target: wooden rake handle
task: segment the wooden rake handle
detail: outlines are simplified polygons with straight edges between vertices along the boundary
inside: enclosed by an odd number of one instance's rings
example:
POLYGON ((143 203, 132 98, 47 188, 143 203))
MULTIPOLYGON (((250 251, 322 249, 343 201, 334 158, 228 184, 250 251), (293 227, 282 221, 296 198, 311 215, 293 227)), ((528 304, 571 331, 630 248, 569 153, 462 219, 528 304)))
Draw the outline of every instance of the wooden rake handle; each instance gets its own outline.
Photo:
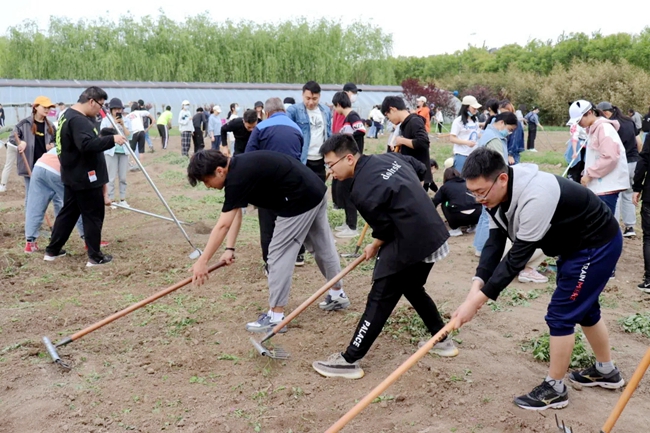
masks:
POLYGON ((276 334, 297 316, 337 283, 341 279, 365 260, 365 253, 356 259, 340 272, 294 310, 272 329, 263 341, 267 340, 271 337, 276 334))
MULTIPOLYGON (((192 277, 188 277, 183 280, 147 298, 120 311, 115 313, 108 317, 90 326, 89 326, 66 338, 57 343, 56 347, 65 345, 82 337, 140 308, 152 302, 177 290, 192 282, 192 277)), ((208 274, 226 265, 224 261, 221 261, 208 268, 208 274)))
POLYGON ((334 433, 338 432, 372 402, 376 398, 379 396, 402 375, 407 371, 429 352, 433 347, 437 343, 446 337, 455 327, 455 319, 452 318, 447 324, 418 350, 412 355, 382 382, 378 385, 324 433, 334 433))
POLYGON ((650 349, 649 347, 626 387, 603 427, 600 433, 610 433, 625 407, 630 398, 650 365, 650 349))

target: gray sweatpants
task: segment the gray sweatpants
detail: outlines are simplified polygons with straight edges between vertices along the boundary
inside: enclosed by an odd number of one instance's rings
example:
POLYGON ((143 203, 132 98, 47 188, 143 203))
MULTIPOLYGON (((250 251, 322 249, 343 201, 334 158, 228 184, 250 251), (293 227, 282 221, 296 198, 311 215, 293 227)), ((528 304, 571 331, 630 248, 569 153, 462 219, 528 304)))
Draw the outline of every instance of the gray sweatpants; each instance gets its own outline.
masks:
MULTIPOLYGON (((341 270, 339 257, 336 248, 334 238, 327 219, 327 194, 319 205, 304 213, 294 217, 278 217, 276 223, 269 249, 268 260, 269 273, 268 278, 269 292, 269 303, 271 307, 282 307, 287 306, 296 257, 300 248, 304 244, 307 250, 312 253, 322 274, 329 280, 338 274, 341 270)), ((340 280, 334 287, 339 289, 342 285, 340 280)))
POLYGON ((113 156, 105 155, 105 156, 109 178, 108 189, 108 195, 112 202, 115 198, 115 177, 119 178, 119 197, 121 200, 125 200, 127 183, 126 178, 129 165, 128 160, 128 155, 126 154, 115 153, 113 156))

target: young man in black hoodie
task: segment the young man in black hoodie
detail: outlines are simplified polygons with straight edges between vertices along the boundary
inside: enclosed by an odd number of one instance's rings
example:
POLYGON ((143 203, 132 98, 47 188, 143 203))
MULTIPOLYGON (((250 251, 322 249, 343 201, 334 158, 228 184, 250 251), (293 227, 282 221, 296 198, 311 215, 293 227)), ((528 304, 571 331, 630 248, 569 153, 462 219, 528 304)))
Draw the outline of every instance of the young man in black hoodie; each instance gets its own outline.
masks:
MULTIPOLYGON (((386 154, 366 156, 361 154, 354 139, 350 135, 336 134, 324 143, 321 150, 326 166, 331 172, 333 177, 340 180, 351 179, 351 198, 358 210, 373 230, 374 241, 363 250, 367 261, 377 256, 373 276, 373 284, 369 294, 365 311, 345 353, 336 353, 324 361, 313 362, 313 368, 324 377, 363 378, 364 372, 359 363, 373 344, 402 295, 406 297, 422 319, 432 335, 438 332, 444 324, 435 304, 425 290, 424 285, 434 263, 447 255, 449 251, 447 230, 426 192, 420 187, 420 182, 431 169, 412 157, 393 154, 386 154)), ((441 356, 453 357, 459 353, 450 338, 435 345, 432 351, 441 356)))
MULTIPOLYGON (((424 164, 426 167, 430 167, 430 157, 429 152, 430 142, 428 134, 426 130, 424 118, 415 113, 409 113, 403 99, 397 96, 387 96, 382 103, 381 110, 388 120, 395 125, 399 125, 399 135, 396 139, 391 150, 413 157, 424 164)), ((431 172, 428 170, 423 179, 426 190, 433 181, 431 172)))
POLYGON ((78 102, 65 111, 60 118, 56 135, 57 152, 61 163, 61 179, 64 185, 64 204, 55 221, 50 242, 46 249, 44 261, 52 261, 67 254, 62 248, 67 241, 81 214, 84 227, 84 237, 88 250, 89 259, 86 266, 102 265, 110 262, 113 257, 102 253, 100 249, 101 233, 104 217, 105 204, 103 188, 108 182, 108 174, 103 151, 113 148, 117 144, 124 144, 128 141, 121 135, 99 137, 93 121, 101 111, 107 96, 106 92, 98 87, 89 87, 80 95, 78 102))

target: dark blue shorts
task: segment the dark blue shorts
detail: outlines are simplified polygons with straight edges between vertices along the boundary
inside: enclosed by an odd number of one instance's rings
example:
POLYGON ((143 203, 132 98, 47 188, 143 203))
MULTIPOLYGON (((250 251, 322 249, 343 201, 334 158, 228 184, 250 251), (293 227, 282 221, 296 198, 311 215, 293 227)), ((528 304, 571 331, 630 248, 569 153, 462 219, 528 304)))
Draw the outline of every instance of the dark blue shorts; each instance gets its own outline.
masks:
POLYGON ((572 335, 576 324, 589 327, 597 324, 601 317, 598 299, 616 266, 622 250, 622 235, 619 230, 616 236, 607 244, 601 247, 582 250, 567 256, 561 256, 557 262, 557 286, 550 301, 545 319, 550 329, 550 336, 561 336, 572 335))

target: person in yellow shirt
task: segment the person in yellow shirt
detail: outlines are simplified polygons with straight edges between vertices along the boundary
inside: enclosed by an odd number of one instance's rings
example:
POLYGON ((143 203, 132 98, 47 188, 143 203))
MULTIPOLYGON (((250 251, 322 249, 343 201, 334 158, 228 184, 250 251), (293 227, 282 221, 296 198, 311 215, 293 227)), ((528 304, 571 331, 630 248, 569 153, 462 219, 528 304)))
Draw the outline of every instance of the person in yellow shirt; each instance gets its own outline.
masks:
POLYGON ((163 150, 167 148, 169 136, 168 132, 172 127, 172 119, 173 115, 171 111, 171 106, 165 106, 165 111, 159 116, 157 122, 157 126, 161 139, 162 146, 163 150))

